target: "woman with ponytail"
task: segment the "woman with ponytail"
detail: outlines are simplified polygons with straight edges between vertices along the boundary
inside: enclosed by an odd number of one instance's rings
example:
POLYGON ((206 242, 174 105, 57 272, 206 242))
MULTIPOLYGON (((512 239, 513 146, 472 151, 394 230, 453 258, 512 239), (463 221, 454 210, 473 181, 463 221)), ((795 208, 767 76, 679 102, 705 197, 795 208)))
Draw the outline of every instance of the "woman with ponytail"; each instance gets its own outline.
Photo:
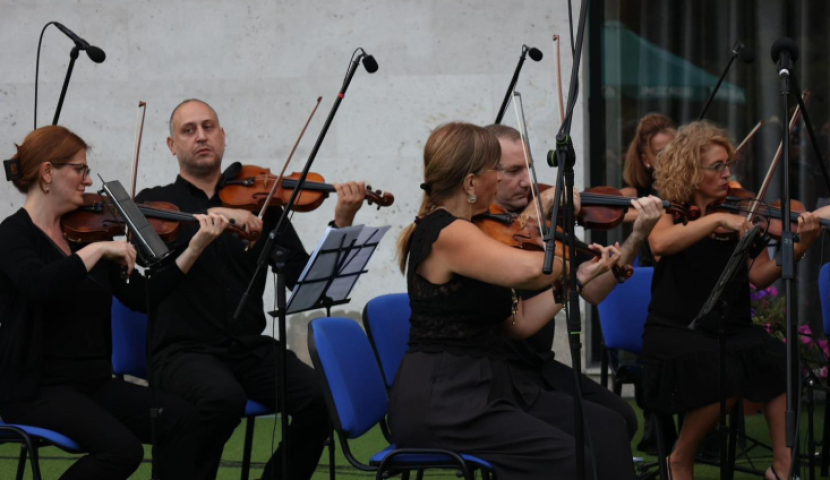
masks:
MULTIPOLYGON (((501 479, 537 479, 556 473, 567 479, 575 476, 572 406, 559 406, 540 390, 534 399, 521 394, 515 383, 521 378, 512 373, 504 335, 525 339, 553 319, 562 307, 550 285, 562 278, 567 265, 558 257, 551 275, 542 274, 543 253, 513 249, 488 237, 470 222, 471 218, 488 210, 502 175, 499 164, 501 153, 498 139, 486 129, 468 123, 448 123, 433 131, 424 147, 424 194, 415 222, 402 233, 398 246, 402 269, 406 274, 412 312, 409 346, 393 387, 389 420, 394 442, 401 447, 445 448, 475 455, 492 463, 501 479), (514 289, 547 291, 528 300, 519 299, 514 289)), ((597 465, 598 478, 633 479, 632 457, 621 458, 588 448, 585 463, 597 465)), ((617 248, 594 246, 602 257, 579 265, 577 277, 582 287, 609 270, 619 256, 617 248)), ((605 432, 619 442, 628 443, 625 424, 618 415, 612 423, 586 409, 587 429, 605 432)))

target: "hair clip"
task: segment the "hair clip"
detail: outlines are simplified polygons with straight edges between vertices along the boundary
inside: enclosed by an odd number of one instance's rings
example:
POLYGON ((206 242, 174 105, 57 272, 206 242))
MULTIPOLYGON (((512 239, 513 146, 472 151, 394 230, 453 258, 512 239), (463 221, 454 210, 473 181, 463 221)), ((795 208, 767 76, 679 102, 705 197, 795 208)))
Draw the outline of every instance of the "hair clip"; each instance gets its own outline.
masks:
POLYGON ((22 177, 21 169, 21 165, 19 159, 13 158, 14 159, 4 160, 3 163, 6 175, 7 181, 11 181, 20 180, 22 177))
POLYGON ((431 186, 427 183, 421 183, 419 187, 427 193, 431 193, 431 186))

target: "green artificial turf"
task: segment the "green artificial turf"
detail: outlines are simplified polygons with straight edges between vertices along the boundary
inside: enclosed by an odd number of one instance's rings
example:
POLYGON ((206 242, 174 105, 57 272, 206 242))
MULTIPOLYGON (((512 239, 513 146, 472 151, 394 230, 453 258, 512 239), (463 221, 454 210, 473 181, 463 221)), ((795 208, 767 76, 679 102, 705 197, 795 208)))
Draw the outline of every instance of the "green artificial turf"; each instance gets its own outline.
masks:
MULTIPOLYGON (((258 479, 262 472, 262 467, 269 454, 272 440, 272 433, 275 422, 275 418, 260 418, 256 423, 253 456, 254 465, 251 471, 251 479, 258 479)), ((237 430, 226 446, 218 478, 222 480, 240 479, 244 432, 244 422, 237 430)), ((41 467, 44 480, 55 480, 77 458, 52 447, 41 449, 41 467)), ((365 460, 372 454, 386 446, 379 428, 375 428, 358 441, 352 443, 352 451, 360 460, 365 460)), ((0 445, 0 479, 14 479, 17 466, 18 445, 0 445)), ((770 442, 765 421, 762 415, 746 416, 746 435, 765 443, 770 442)), ((350 466, 342 455, 338 444, 335 470, 338 478, 374 478, 373 474, 359 471, 350 466)), ((763 448, 757 448, 750 452, 750 457, 756 468, 763 470, 770 464, 771 453, 763 448)), ((696 479, 701 480, 715 480, 719 478, 718 467, 698 464, 696 468, 696 479)), ((328 452, 324 452, 314 478, 316 480, 327 480, 329 476, 328 452)), ((145 446, 145 462, 130 479, 150 479, 149 450, 145 446)), ((426 473, 426 478, 458 478, 451 472, 434 471, 426 473)), ((815 424, 819 432, 822 422, 823 403, 816 407, 817 413, 815 424)), ((734 479, 739 480, 759 477, 737 471, 734 479)), ((806 431, 806 415, 803 415, 802 428, 802 439, 806 431)), ((642 433, 642 428, 632 442, 632 447, 636 446, 642 433)), ((749 466, 747 459, 739 459, 739 464, 749 466)), ((27 464, 27 474, 24 478, 31 479, 31 471, 27 464)), ((645 462, 655 461, 655 457, 645 456, 645 462)), ((275 442, 279 443, 279 427, 277 429, 275 442)), ((641 452, 634 450, 634 456, 643 456, 641 452)), ((808 478, 805 471, 800 478, 808 478)), ((642 413, 637 408, 638 416, 642 413)))

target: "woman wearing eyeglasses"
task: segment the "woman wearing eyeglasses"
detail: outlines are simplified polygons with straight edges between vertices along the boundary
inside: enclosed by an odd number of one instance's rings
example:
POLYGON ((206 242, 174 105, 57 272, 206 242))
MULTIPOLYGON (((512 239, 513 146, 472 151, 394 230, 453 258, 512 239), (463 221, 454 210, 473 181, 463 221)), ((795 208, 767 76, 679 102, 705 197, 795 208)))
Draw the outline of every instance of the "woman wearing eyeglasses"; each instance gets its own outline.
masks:
MULTIPOLYGON (((739 240, 725 235, 733 231, 742 236, 753 227, 743 216, 723 212, 708 214, 685 225, 674 223, 670 214, 663 217, 654 228, 649 238, 652 251, 661 257, 655 268, 649 314, 643 339, 644 384, 647 403, 656 411, 667 413, 686 412, 685 420, 669 462, 673 480, 694 479, 693 462, 699 444, 717 422, 720 402, 718 331, 721 317, 726 335, 726 396, 730 407, 738 398, 763 403, 773 445, 773 463, 766 473, 767 480, 785 479, 791 462, 785 438, 785 345, 751 324, 749 283, 764 289, 781 276, 781 269, 765 250, 742 266, 724 293, 725 310, 716 310, 699 320, 694 330, 688 328, 708 298, 739 240)), ((655 167, 656 186, 662 198, 699 207, 705 213, 707 205, 725 198, 736 154, 725 132, 706 122, 694 122, 678 130, 677 136, 658 158, 655 167)), ((794 248, 799 259, 819 236, 819 225, 815 214, 805 213, 798 220, 798 230, 801 240, 794 248)))
MULTIPOLYGON (((70 467, 60 479, 126 479, 139 465, 143 456, 142 443, 150 442, 149 399, 148 388, 112 378, 110 309, 113 295, 133 310, 145 310, 145 280, 135 269, 136 249, 125 241, 105 241, 82 246, 68 244, 61 232, 61 216, 82 206, 84 190, 91 185, 86 155, 89 148, 82 139, 62 126, 49 126, 32 131, 18 147, 14 157, 15 187, 27 196, 23 207, 0 223, 0 369, 0 415, 5 422, 42 427, 69 436, 87 453, 70 467), (129 271, 129 283, 119 277, 122 265, 129 271)), ((193 478, 198 431, 196 411, 185 401, 160 391, 156 403, 164 410, 158 422, 160 439, 154 451, 161 478, 193 478)), ((158 272, 152 284, 157 298, 173 290, 178 279, 187 272, 205 247, 229 224, 223 216, 197 215, 201 228, 174 263, 158 272)))

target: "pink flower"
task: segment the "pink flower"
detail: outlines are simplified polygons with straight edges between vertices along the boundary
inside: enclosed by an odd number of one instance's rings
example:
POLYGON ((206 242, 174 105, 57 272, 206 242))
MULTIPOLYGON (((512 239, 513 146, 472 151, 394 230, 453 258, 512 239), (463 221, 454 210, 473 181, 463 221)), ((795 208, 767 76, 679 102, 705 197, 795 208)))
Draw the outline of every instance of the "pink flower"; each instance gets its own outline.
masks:
POLYGON ((778 296, 778 290, 775 286, 771 286, 767 288, 766 291, 769 292, 770 296, 778 296))
POLYGON ((826 358, 830 358, 830 348, 828 345, 828 341, 825 339, 820 339, 819 341, 818 339, 818 344, 826 358))

